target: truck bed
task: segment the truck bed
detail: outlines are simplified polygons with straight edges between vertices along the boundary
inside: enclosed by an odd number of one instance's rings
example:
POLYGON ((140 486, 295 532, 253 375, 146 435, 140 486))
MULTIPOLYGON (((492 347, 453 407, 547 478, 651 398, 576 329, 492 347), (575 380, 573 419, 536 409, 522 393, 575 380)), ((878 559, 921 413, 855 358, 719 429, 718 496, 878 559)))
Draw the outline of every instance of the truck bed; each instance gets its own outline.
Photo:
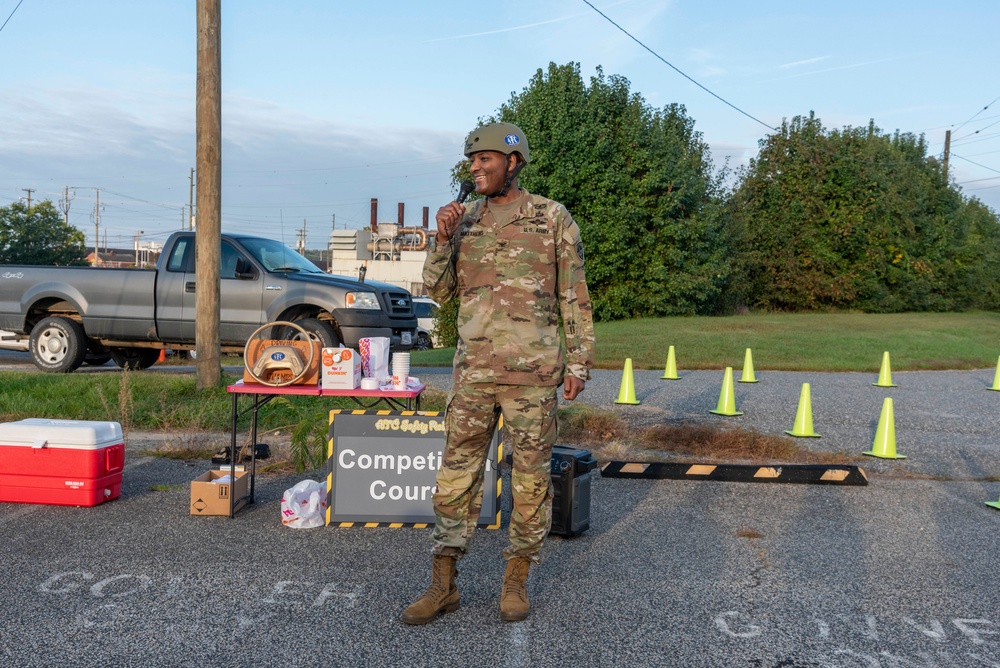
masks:
POLYGON ((24 265, 5 265, 0 276, 0 329, 24 332, 26 317, 26 305, 49 299, 53 302, 69 301, 72 311, 83 314, 83 325, 89 336, 96 338, 124 338, 142 340, 156 340, 154 295, 157 273, 155 269, 118 269, 83 267, 59 267, 24 265))

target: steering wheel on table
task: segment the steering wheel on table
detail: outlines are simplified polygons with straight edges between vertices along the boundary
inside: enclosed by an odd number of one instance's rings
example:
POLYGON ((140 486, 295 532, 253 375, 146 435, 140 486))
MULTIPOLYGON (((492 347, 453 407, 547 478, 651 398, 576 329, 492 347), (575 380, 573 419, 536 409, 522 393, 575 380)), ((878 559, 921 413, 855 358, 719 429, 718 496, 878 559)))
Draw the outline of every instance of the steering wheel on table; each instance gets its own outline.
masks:
POLYGON ((296 383, 311 369, 315 360, 315 348, 310 340, 307 331, 293 322, 287 321, 275 321, 258 328, 248 339, 244 349, 245 368, 251 377, 260 384, 277 387, 287 386, 296 383), (264 348, 256 361, 252 366, 247 362, 251 344, 264 330, 280 326, 286 326, 296 329, 301 335, 301 339, 308 344, 308 359, 303 361, 297 349, 290 345, 274 345, 264 348), (272 382, 264 379, 264 375, 276 370, 288 370, 293 374, 290 379, 276 382, 272 382))

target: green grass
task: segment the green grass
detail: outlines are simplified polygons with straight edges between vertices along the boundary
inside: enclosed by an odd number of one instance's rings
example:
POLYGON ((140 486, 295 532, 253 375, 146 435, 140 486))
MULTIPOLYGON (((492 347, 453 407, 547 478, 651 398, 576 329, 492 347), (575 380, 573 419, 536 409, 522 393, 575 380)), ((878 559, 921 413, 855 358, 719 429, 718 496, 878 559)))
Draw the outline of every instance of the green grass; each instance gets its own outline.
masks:
MULTIPOLYGON (((755 369, 876 372, 884 351, 890 351, 893 370, 993 368, 1000 354, 1000 313, 973 313, 873 314, 777 314, 722 317, 680 317, 597 323, 597 368, 620 369, 626 357, 632 358, 634 368, 663 369, 669 344, 674 345, 679 370, 741 367, 746 347, 752 349, 755 369)), ((229 428, 231 397, 222 386, 201 394, 195 389, 195 374, 164 374, 137 372, 64 374, 5 371, 0 372, 0 421, 10 421, 30 417, 120 421, 125 429, 176 431, 225 431, 229 428)), ((296 425, 322 410, 357 407, 349 398, 325 398, 320 406, 310 397, 278 397, 260 414, 262 430, 296 425)), ((412 366, 451 366, 454 347, 412 353, 412 366)), ((428 410, 443 410, 444 396, 439 391, 426 394, 422 406, 428 410)), ((233 383, 238 377, 227 373, 224 383, 233 383)))
MULTIPOLYGON (((224 432, 230 429, 232 398, 223 385, 203 393, 196 391, 196 374, 164 374, 145 372, 66 374, 2 371, 0 375, 3 390, 0 394, 0 421, 12 421, 32 417, 57 419, 108 420, 120 422, 124 430, 161 431, 203 431, 224 432)), ((259 412, 259 429, 265 430, 298 425, 306 417, 335 408, 352 409, 359 407, 348 398, 325 398, 318 402, 315 397, 282 396, 273 399, 267 410, 259 412)), ((444 395, 439 392, 428 392, 421 398, 424 410, 444 410, 444 395)), ((224 384, 233 384, 240 376, 224 373, 224 384)))
POLYGON ((438 367, 443 366, 451 367, 452 365, 455 353, 455 347, 448 348, 438 348, 422 351, 411 351, 411 366, 434 366, 438 367))
MULTIPOLYGON (((1000 313, 923 314, 776 314, 705 318, 661 318, 597 324, 597 368, 620 369, 626 357, 632 359, 634 368, 663 369, 669 345, 674 345, 679 370, 742 367, 746 347, 752 349, 755 369, 878 372, 884 350, 891 353, 893 370, 993 368, 1000 353, 1000 313)), ((230 427, 232 399, 223 386, 202 393, 196 390, 196 374, 129 372, 58 375, 0 370, 0 422, 31 417, 118 421, 126 431, 206 432, 227 433, 230 427)), ((815 462, 817 454, 802 450, 786 437, 689 425, 667 425, 661 429, 633 430, 624 425, 616 413, 580 406, 561 410, 564 438, 590 448, 600 460, 687 456, 794 461, 804 457, 815 462), (691 443, 680 448, 681 436, 691 443)), ((291 453, 272 465, 300 470, 318 467, 323 460, 329 409, 358 407, 348 398, 282 397, 276 397, 260 415, 259 431, 285 430, 292 435, 291 453)), ((412 352, 411 366, 451 366, 455 348, 412 352)), ((422 396, 422 409, 443 411, 446 394, 431 389, 422 396)), ((186 458, 208 457, 211 453, 181 449, 172 454, 186 458)), ((843 453, 831 453, 831 461, 850 461, 843 453)), ((234 383, 240 376, 224 373, 224 384, 234 383)))
MULTIPOLYGON (((884 350, 890 352, 893 370, 973 369, 994 367, 1000 354, 1000 314, 987 312, 961 313, 915 313, 893 314, 830 313, 818 314, 760 314, 720 317, 675 317, 596 323, 596 368, 620 369, 626 358, 632 359, 634 368, 663 369, 669 345, 674 345, 678 369, 718 369, 726 366, 741 367, 746 349, 751 347, 755 369, 819 371, 878 371, 884 350)), ((413 366, 450 365, 454 348, 413 353, 413 366)))

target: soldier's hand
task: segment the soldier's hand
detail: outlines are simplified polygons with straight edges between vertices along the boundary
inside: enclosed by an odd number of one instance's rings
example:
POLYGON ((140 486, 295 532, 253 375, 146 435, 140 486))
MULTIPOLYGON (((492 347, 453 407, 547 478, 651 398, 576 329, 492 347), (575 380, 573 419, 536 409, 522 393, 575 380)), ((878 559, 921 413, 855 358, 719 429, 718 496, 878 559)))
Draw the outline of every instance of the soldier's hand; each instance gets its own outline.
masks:
POLYGON ((563 395, 564 399, 571 401, 575 399, 585 388, 585 381, 571 375, 566 375, 564 379, 564 386, 563 395))
POLYGON ((455 232, 465 213, 465 209, 463 205, 453 201, 442 207, 438 211, 435 218, 437 223, 437 228, 436 239, 440 244, 449 240, 454 236, 455 232))

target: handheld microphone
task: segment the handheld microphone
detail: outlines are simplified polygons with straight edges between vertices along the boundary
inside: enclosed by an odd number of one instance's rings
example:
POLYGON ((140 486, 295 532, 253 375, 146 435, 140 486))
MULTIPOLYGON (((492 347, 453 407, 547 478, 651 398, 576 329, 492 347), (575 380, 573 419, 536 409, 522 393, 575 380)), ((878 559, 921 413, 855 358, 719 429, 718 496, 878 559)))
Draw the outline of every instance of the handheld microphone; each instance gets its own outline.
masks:
POLYGON ((456 200, 457 203, 462 204, 468 196, 475 188, 473 181, 469 180, 463 180, 460 185, 460 190, 456 200))

